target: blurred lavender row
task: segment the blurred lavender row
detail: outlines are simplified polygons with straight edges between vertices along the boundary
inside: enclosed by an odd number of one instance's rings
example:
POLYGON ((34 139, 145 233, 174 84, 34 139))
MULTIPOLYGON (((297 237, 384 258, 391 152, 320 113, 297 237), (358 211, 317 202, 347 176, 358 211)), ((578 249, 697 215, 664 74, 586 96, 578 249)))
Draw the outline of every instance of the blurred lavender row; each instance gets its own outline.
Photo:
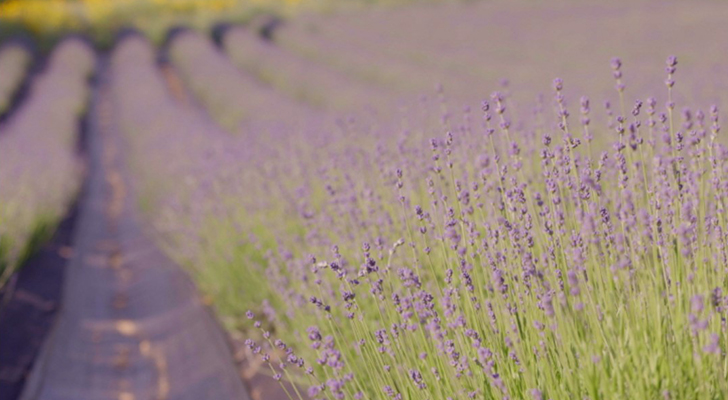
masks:
POLYGON ((156 66, 156 58, 153 48, 144 38, 134 36, 125 39, 117 45, 111 59, 111 91, 115 113, 115 121, 128 139, 132 169, 138 178, 136 190, 143 201, 144 209, 158 210, 168 203, 175 207, 181 207, 183 197, 191 195, 205 174, 206 163, 212 163, 221 158, 217 151, 225 147, 222 141, 224 136, 212 122, 202 119, 176 102, 165 85, 164 79, 156 66), (178 195, 172 200, 168 199, 170 193, 178 195), (165 157, 174 153, 175 157, 165 157))
POLYGON ((263 81, 299 100, 325 110, 344 112, 358 111, 375 106, 377 111, 384 112, 389 110, 388 105, 396 104, 398 94, 383 87, 374 87, 362 81, 353 80, 340 72, 325 65, 308 60, 279 47, 274 43, 265 40, 244 28, 230 28, 223 38, 224 49, 234 63, 263 81))
POLYGON ((208 270, 196 262, 200 253, 199 232, 205 228, 205 216, 222 206, 217 200, 220 192, 235 193, 238 198, 243 196, 244 188, 227 183, 234 176, 244 177, 252 173, 241 169, 239 160, 249 158, 258 149, 226 133, 203 112, 178 103, 172 95, 156 63, 155 50, 146 40, 138 36, 131 36, 118 43, 111 57, 111 94, 116 122, 127 139, 131 171, 134 176, 135 192, 162 248, 169 251, 170 256, 183 265, 192 267, 192 273, 198 278, 208 270))
POLYGON ((0 48, 0 71, 3 71, 0 75, 0 114, 3 114, 11 104, 12 98, 20 87, 27 72, 27 70, 32 60, 32 56, 28 50, 17 44, 11 43, 0 48))
POLYGON ((196 32, 186 31, 173 38, 169 46, 168 52, 175 68, 188 88, 216 122, 231 132, 238 133, 240 129, 263 123, 270 125, 278 123, 294 124, 301 122, 312 114, 311 107, 298 103, 259 81, 252 75, 237 68, 225 55, 215 48, 212 41, 196 32))
POLYGON ((82 178, 82 166, 78 151, 80 118, 84 112, 88 95, 88 79, 95 69, 95 57, 92 49, 84 42, 73 38, 60 43, 52 53, 45 71, 37 76, 30 87, 27 99, 0 129, 4 132, 0 139, 0 218, 0 239, 1 247, 0 262, 4 266, 0 282, 4 282, 31 249, 29 243, 35 236, 49 234, 77 195, 82 178))

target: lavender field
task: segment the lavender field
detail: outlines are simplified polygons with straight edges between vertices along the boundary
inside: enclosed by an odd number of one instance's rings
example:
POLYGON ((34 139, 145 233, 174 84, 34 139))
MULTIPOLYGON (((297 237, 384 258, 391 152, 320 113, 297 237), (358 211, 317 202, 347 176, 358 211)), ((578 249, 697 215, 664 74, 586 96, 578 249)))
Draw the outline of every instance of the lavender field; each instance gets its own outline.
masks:
MULTIPOLYGON (((0 284, 4 284, 30 250, 27 244, 44 236, 65 212, 77 194, 81 181, 81 171, 82 165, 78 156, 78 117, 84 112, 88 91, 85 84, 94 67, 94 57, 91 49, 79 41, 69 40, 58 45, 49 58, 45 71, 35 78, 29 90, 28 98, 2 125, 0 136, 0 217, 0 284)), ((7 100, 22 78, 23 64, 27 64, 29 57, 21 48, 9 47, 0 54, 0 62, 6 63, 8 75, 4 75, 0 84, 7 100)))
MULTIPOLYGON (((0 286, 17 275, 37 242, 34 230, 52 231, 78 196, 82 213, 69 258, 56 329, 36 357, 19 399, 191 399, 195 398, 312 399, 728 399, 728 144, 721 129, 728 103, 728 4, 714 1, 676 2, 563 2, 548 3, 475 1, 342 8, 332 13, 304 12, 286 18, 267 16, 210 30, 173 29, 161 45, 137 32, 122 34, 108 51, 72 38, 57 45, 40 73, 33 75, 28 94, 0 125, 0 286)), ((0 95, 0 105, 19 86, 32 56, 9 46, 0 50, 0 95)))

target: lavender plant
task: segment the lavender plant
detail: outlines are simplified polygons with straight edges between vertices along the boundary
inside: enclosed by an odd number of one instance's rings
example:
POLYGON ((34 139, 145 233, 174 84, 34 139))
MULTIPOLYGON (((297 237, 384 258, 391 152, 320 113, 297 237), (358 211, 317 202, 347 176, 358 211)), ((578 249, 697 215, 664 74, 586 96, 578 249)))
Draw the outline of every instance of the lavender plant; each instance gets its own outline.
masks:
MULTIPOLYGON (((241 308, 250 308, 247 346, 268 364, 274 377, 298 383, 289 394, 295 398, 535 398, 722 398, 728 394, 726 359, 726 264, 724 199, 727 148, 719 142, 720 123, 717 106, 705 110, 685 108, 673 100, 677 59, 669 57, 666 67, 667 102, 661 107, 653 97, 627 103, 621 61, 611 62, 619 104, 607 107, 607 119, 596 118, 590 99, 580 98, 578 111, 569 105, 562 80, 553 81, 553 99, 541 101, 531 114, 520 109, 517 119, 506 94, 497 92, 482 104, 478 117, 466 110, 461 120, 446 114, 435 124, 409 117, 405 130, 386 125, 364 130, 351 121, 338 131, 281 131, 274 137, 254 138, 254 130, 242 138, 208 133, 208 139, 177 140, 170 150, 162 128, 155 132, 136 129, 136 135, 166 144, 136 149, 165 163, 181 157, 189 163, 185 181, 199 182, 186 200, 162 209, 176 229, 185 229, 201 279, 231 327, 243 328, 241 308), (193 226, 180 219, 189 208, 198 206, 193 226), (179 157, 191 151, 203 152, 225 148, 211 156, 179 157)), ((145 69, 149 82, 155 80, 152 66, 128 62, 117 70, 120 77, 134 68, 145 69)), ((155 167, 146 173, 159 181, 170 177, 155 167)), ((167 188, 165 196, 181 197, 179 188, 167 188)))
MULTIPOLYGON (((571 117, 562 81, 554 80, 553 115, 538 115, 515 126, 504 95, 496 92, 483 105, 482 124, 460 123, 430 141, 427 164, 419 141, 362 155, 363 164, 346 156, 330 161, 321 174, 329 199, 317 203, 314 196, 300 196, 311 209, 300 214, 304 237, 275 232, 277 247, 267 251, 267 275, 280 308, 264 304, 248 315, 261 330, 262 341, 248 340, 251 351, 267 360, 278 376, 308 383, 311 398, 722 398, 728 394, 726 359, 726 259, 723 204, 727 148, 717 141, 720 128, 718 110, 678 109, 672 98, 677 59, 670 56, 666 66, 667 103, 661 108, 653 98, 637 100, 628 112, 615 111, 609 128, 592 122, 590 99, 581 98, 578 121, 571 117), (602 137, 610 146, 599 146, 593 137, 602 137), (276 360, 276 347, 286 354, 276 360)), ((618 94, 624 103, 621 61, 612 61, 618 94)))
POLYGON ((0 138, 0 216, 0 286, 4 283, 38 242, 50 233, 76 196, 81 182, 82 166, 78 153, 79 119, 84 111, 88 94, 87 80, 95 67, 93 51, 80 40, 70 39, 60 43, 51 55, 46 70, 33 80, 27 100, 0 128, 3 132, 0 138))

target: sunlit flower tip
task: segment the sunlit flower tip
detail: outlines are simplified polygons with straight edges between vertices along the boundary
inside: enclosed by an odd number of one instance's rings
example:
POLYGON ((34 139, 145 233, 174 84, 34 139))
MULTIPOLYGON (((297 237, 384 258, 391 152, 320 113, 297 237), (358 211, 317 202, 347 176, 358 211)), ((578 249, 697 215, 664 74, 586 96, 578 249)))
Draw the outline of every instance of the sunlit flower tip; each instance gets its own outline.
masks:
POLYGON ((533 400, 544 400, 544 398, 542 392, 538 389, 535 388, 531 390, 531 395, 533 400))
POLYGON ((489 102, 485 100, 483 100, 481 106, 482 111, 484 112, 488 112, 490 108, 489 102))
POLYGON ((563 81, 561 78, 557 78, 553 80, 553 88, 558 92, 560 92, 563 88, 563 81))
POLYGON ((643 104, 642 101, 638 100, 636 100, 632 110, 632 115, 634 116, 638 116, 640 112, 641 108, 643 104))
POLYGON ((585 114, 589 112, 590 108, 590 101, 588 97, 584 96, 583 95, 580 99, 581 111, 585 114))
POLYGON ((621 68, 622 64, 621 58, 615 57, 611 59, 610 64, 612 69, 614 70, 618 70, 621 68))
POLYGON ((409 371, 409 375, 415 384, 419 389, 425 389, 426 385, 420 372, 416 370, 413 369, 409 371))
POLYGON ((252 319, 254 318, 254 314, 251 310, 247 310, 249 311, 246 311, 246 316, 248 319, 252 319))

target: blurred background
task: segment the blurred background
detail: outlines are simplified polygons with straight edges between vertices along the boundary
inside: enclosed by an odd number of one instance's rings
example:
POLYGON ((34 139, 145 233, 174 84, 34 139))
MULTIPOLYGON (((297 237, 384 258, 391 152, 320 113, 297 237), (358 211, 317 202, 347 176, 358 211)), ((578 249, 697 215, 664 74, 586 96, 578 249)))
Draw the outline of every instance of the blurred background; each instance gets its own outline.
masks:
MULTIPOLYGON (((113 39, 115 32, 124 27, 133 27, 142 31, 151 38, 158 41, 162 40, 171 26, 182 25, 204 29, 219 23, 242 23, 257 15, 266 13, 284 16, 290 16, 302 12, 330 12, 337 9, 362 7, 374 2, 365 0, 346 0, 342 1, 320 0, 122 0, 115 1, 98 0, 5 0, 0 3, 0 31, 3 37, 11 36, 23 31, 41 39, 44 44, 50 44, 52 40, 71 32, 89 35, 101 45, 109 45, 113 39)), ((387 4, 402 4, 411 0, 383 0, 376 3, 387 4)))

